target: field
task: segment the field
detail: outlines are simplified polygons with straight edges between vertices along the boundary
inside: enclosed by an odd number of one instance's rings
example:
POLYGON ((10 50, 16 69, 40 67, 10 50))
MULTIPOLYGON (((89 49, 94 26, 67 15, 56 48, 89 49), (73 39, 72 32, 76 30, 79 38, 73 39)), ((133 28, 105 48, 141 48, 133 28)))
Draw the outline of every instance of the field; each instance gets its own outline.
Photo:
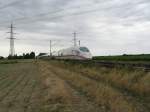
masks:
POLYGON ((132 62, 130 61, 134 62, 138 62, 136 61, 141 62, 145 62, 150 61, 150 54, 143 54, 139 55, 125 55, 111 56, 97 56, 93 57, 94 60, 98 60, 111 61, 127 61, 132 62))
POLYGON ((128 68, 113 68, 113 69, 102 67, 94 66, 86 66, 79 64, 73 64, 66 62, 62 61, 58 61, 28 60, 22 60, 20 61, 9 61, 0 63, 0 112, 150 112, 150 106, 150 73, 140 70, 136 70, 128 68))

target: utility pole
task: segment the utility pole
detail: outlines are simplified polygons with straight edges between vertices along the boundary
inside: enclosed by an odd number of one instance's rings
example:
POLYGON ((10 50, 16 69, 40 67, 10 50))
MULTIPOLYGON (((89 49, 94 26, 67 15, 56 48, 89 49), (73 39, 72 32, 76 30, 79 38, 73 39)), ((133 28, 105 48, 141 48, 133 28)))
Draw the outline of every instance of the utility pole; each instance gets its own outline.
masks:
POLYGON ((50 58, 52 55, 52 40, 50 40, 50 58))
POLYGON ((75 31, 73 34, 74 36, 74 40, 73 38, 74 42, 74 47, 78 46, 77 45, 77 38, 76 37, 77 33, 75 31))
POLYGON ((78 43, 79 41, 79 46, 80 48, 81 41, 79 39, 78 43))
POLYGON ((13 29, 16 27, 13 27, 13 23, 10 24, 12 25, 8 28, 10 28, 10 32, 7 33, 10 33, 10 38, 8 38, 10 41, 10 49, 9 54, 10 56, 14 56, 15 54, 14 41, 16 38, 14 38, 14 34, 15 34, 13 31, 13 29))

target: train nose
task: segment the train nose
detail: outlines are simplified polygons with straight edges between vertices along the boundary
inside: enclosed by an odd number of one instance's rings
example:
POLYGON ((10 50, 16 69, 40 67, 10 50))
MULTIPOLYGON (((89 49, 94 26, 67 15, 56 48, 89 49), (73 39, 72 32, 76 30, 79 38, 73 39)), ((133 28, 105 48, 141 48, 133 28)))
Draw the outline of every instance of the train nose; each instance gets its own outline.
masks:
POLYGON ((90 54, 88 57, 88 59, 92 59, 92 55, 90 54))
POLYGON ((88 59, 92 59, 92 54, 90 53, 86 53, 84 57, 88 59))

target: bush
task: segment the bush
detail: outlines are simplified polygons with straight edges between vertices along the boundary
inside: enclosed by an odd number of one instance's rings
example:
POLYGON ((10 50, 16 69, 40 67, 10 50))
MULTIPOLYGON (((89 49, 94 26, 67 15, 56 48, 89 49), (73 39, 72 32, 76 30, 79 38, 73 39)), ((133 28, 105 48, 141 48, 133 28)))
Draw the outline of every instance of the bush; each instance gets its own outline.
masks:
POLYGON ((33 52, 29 53, 25 53, 27 54, 23 53, 23 55, 17 56, 18 55, 10 56, 9 54, 8 59, 35 59, 35 53, 33 52))

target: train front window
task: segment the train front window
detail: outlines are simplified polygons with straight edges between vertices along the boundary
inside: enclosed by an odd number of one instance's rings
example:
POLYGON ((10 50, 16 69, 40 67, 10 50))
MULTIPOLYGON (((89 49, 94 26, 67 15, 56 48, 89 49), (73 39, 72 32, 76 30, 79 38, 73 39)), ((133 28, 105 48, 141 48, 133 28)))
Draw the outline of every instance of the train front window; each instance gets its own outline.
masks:
POLYGON ((85 47, 80 47, 80 50, 83 52, 89 52, 89 50, 85 47))

